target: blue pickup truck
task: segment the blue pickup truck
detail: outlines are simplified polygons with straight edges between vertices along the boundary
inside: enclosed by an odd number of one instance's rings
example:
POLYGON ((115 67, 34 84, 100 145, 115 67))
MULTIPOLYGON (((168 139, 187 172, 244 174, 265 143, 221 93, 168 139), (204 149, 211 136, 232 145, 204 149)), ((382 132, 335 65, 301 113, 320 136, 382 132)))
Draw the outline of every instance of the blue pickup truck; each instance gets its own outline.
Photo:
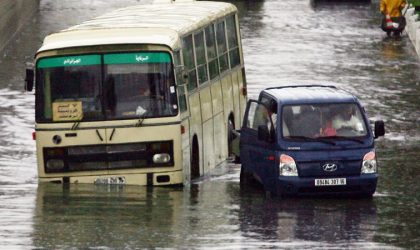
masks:
POLYGON ((251 180, 255 179, 261 183, 267 192, 281 196, 286 195, 315 194, 353 194, 371 197, 375 191, 377 185, 378 173, 374 144, 375 139, 385 134, 384 121, 376 121, 372 130, 364 108, 355 96, 334 86, 314 85, 306 86, 287 86, 265 89, 260 94, 258 100, 250 100, 247 105, 243 124, 240 133, 240 158, 242 164, 240 178, 241 185, 247 185, 251 180))

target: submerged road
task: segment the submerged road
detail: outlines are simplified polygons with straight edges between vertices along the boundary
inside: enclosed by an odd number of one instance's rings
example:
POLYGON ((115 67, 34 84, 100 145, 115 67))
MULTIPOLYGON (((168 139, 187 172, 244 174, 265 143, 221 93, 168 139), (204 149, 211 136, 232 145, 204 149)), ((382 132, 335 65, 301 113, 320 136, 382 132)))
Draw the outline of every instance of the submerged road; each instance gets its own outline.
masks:
POLYGON ((293 0, 232 1, 240 10, 244 52, 250 98, 255 98, 262 88, 287 84, 331 83, 354 93, 364 103, 369 116, 374 120, 383 119, 386 123, 387 135, 378 141, 377 148, 380 176, 377 191, 372 200, 314 198, 277 200, 265 199, 259 189, 239 190, 239 166, 229 164, 217 168, 210 174, 198 180, 189 187, 178 188, 112 187, 104 186, 74 185, 67 188, 52 184, 40 185, 37 181, 35 145, 30 136, 34 128, 34 95, 22 92, 25 62, 30 61, 46 35, 117 8, 147 2, 132 0, 109 1, 103 0, 69 0, 63 1, 41 0, 39 10, 7 48, 0 53, 0 249, 43 249, 92 248, 96 249, 147 248, 312 248, 375 248, 379 249, 420 248, 420 162, 420 62, 406 34, 400 39, 388 39, 379 28, 378 1, 363 3, 358 2, 293 0))

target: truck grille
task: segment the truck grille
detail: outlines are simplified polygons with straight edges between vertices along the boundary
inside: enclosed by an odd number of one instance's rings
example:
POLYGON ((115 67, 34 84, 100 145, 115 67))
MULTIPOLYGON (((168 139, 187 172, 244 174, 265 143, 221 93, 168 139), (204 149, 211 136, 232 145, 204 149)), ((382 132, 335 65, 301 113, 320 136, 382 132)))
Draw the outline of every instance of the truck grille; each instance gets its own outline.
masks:
POLYGON ((301 162, 297 162, 298 171, 300 177, 331 177, 352 176, 356 176, 360 175, 362 160, 343 160, 341 161, 323 161, 301 162), (337 165, 337 169, 335 171, 329 172, 323 170, 323 165, 328 163, 333 163, 337 165))

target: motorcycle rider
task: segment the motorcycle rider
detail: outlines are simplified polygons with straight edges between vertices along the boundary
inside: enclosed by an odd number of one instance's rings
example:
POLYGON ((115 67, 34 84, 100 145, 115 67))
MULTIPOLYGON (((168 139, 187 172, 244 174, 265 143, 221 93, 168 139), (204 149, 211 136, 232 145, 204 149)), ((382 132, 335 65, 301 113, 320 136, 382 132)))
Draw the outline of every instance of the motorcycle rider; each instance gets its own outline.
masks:
POLYGON ((406 23, 405 17, 402 14, 402 10, 406 5, 406 0, 381 0, 380 5, 380 11, 383 15, 382 25, 381 28, 386 32, 389 37, 392 31, 395 35, 399 36, 405 27, 406 23), (394 23, 399 24, 396 26, 394 26, 394 23))

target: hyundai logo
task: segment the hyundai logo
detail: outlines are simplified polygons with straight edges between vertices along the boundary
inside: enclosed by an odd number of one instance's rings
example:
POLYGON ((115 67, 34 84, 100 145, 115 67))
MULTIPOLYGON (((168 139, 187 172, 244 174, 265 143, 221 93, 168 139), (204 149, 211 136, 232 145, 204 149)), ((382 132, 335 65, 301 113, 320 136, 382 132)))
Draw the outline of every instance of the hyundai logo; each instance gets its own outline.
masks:
POLYGON ((328 163, 322 166, 322 167, 324 171, 329 172, 333 172, 337 170, 338 168, 339 167, 335 164, 331 163, 328 163))

